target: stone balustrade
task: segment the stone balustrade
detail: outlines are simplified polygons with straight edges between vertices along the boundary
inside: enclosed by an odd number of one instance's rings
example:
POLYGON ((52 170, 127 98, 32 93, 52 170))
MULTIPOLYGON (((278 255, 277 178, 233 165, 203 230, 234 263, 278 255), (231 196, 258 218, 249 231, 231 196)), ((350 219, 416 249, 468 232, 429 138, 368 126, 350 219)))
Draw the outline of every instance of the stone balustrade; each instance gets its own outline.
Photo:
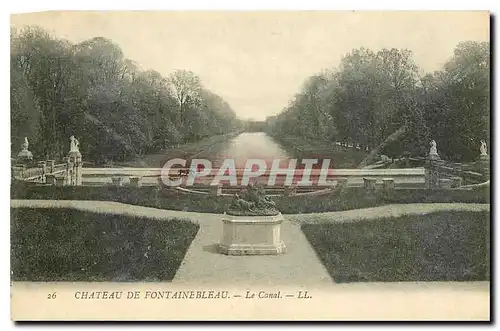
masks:
POLYGON ((375 178, 365 178, 367 177, 363 178, 364 182, 364 186, 365 190, 369 191, 373 191, 375 190, 376 180, 375 178))
POLYGON ((56 175, 55 178, 55 185, 58 186, 62 186, 66 185, 66 179, 64 175, 56 175))
POLYGON ((458 188, 462 187, 462 178, 457 176, 451 178, 452 184, 452 188, 458 188))
POLYGON ((48 160, 46 164, 47 169, 49 173, 53 173, 55 170, 55 160, 48 160))
POLYGON ((292 196, 296 194, 297 192, 297 187, 294 185, 290 185, 292 186, 286 186, 284 187, 284 191, 283 195, 286 196, 292 196))
POLYGON ((46 184, 55 185, 56 185, 56 176, 52 174, 46 174, 45 176, 45 180, 46 184))
POLYGON ((347 178, 343 177, 337 179, 337 183, 338 187, 342 190, 346 188, 347 188, 348 180, 347 178))
POLYGON ((119 176, 114 176, 116 177, 112 177, 112 181, 113 185, 119 187, 123 186, 123 177, 119 176))
POLYGON ((129 178, 130 182, 130 186, 135 187, 141 187, 142 183, 142 177, 138 176, 133 176, 129 178))
POLYGON ((393 178, 385 178, 382 180, 383 188, 386 191, 393 191, 395 188, 395 182, 393 178))
POLYGON ((218 183, 214 183, 210 185, 210 195, 215 196, 221 196, 222 194, 222 185, 218 183))
POLYGON ((446 189, 451 189, 452 187, 452 180, 448 178, 440 178, 439 181, 439 188, 446 189))

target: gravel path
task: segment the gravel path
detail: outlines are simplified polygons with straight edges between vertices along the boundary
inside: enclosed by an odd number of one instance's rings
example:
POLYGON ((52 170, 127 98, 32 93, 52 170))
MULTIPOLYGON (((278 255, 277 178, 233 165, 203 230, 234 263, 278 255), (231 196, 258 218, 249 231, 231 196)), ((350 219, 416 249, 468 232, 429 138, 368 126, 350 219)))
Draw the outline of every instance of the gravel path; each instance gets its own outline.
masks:
POLYGON ((192 220, 201 226, 198 234, 191 244, 173 282, 202 284, 219 283, 280 285, 295 284, 306 285, 326 283, 332 284, 331 278, 300 229, 300 224, 316 222, 341 222, 384 217, 396 217, 409 214, 424 214, 440 211, 460 210, 475 211, 490 211, 490 204, 401 204, 346 211, 308 214, 284 215, 286 220, 282 225, 281 231, 283 239, 287 247, 287 254, 275 256, 227 256, 217 253, 216 246, 222 233, 222 221, 223 215, 166 210, 152 208, 105 201, 40 200, 11 200, 11 207, 58 208, 72 208, 80 210, 102 213, 142 216, 163 220, 168 220, 174 217, 192 220))
POLYGON ((279 285, 298 284, 302 285, 324 283, 331 284, 332 280, 327 271, 317 257, 315 252, 298 226, 285 220, 281 227, 281 236, 286 246, 287 254, 260 256, 228 256, 217 253, 217 244, 221 238, 222 230, 222 222, 200 222, 201 227, 199 233, 191 245, 173 281, 180 283, 213 284, 222 282, 226 284, 252 284, 279 285))
POLYGON ((11 207, 16 208, 24 207, 41 208, 70 208, 85 211, 100 213, 115 214, 131 216, 142 216, 162 220, 168 220, 174 218, 187 218, 193 220, 201 219, 207 221, 220 220, 223 216, 219 214, 198 213, 160 209, 148 207, 126 204, 117 202, 107 201, 75 200, 11 200, 11 207))
POLYGON ((293 223, 321 223, 346 222, 370 219, 376 219, 388 217, 399 217, 405 215, 422 215, 440 211, 490 211, 490 204, 456 203, 422 203, 420 204, 394 204, 376 207, 335 212, 316 213, 306 214, 286 215, 285 217, 293 223))
MULTIPOLYGON (((490 211, 490 204, 456 203, 423 203, 419 204, 394 204, 376 207, 334 212, 313 213, 301 214, 292 214, 284 215, 285 218, 293 223, 341 222, 368 219, 375 219, 383 217, 398 217, 403 215, 416 214, 422 215, 439 211, 490 211)), ((71 200, 19 200, 11 199, 11 207, 16 208, 22 207, 45 208, 71 208, 79 210, 113 214, 121 214, 135 216, 143 216, 158 219, 167 220, 173 217, 180 218, 187 218, 199 222, 210 222, 214 220, 221 220, 224 216, 220 214, 203 213, 169 210, 133 205, 109 201, 71 200)))

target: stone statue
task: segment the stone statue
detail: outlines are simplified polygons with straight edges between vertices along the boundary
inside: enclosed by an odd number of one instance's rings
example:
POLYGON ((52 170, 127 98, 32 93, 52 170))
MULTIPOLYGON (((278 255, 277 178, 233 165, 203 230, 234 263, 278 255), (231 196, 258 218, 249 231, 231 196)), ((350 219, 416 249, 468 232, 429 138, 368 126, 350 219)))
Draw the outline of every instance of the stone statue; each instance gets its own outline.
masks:
POLYGON ((435 155, 439 154, 437 152, 437 145, 435 141, 436 140, 432 140, 430 143, 430 150, 429 154, 431 155, 435 155))
POLYGON ((17 157, 20 162, 29 161, 30 161, 34 158, 33 157, 32 153, 28 150, 29 146, 28 138, 26 137, 25 136, 21 151, 19 152, 17 157))
POLYGON ((487 146, 485 141, 483 140, 481 140, 481 142, 480 151, 482 156, 486 156, 487 154, 487 146))
POLYGON ((70 152, 79 152, 79 143, 77 139, 73 136, 71 136, 70 139, 70 152))
POLYGON ((265 194, 263 187, 251 184, 247 187, 247 192, 242 199, 239 194, 235 194, 226 214, 242 216, 271 216, 278 215, 279 213, 274 202, 267 196, 265 194))
POLYGON ((29 144, 28 139, 26 136, 24 139, 24 143, 22 145, 22 150, 24 151, 28 151, 29 144))
POLYGON ((235 194, 232 201, 230 206, 229 209, 233 211, 239 210, 240 211, 250 211, 254 209, 255 207, 255 203, 250 201, 246 201, 246 200, 240 198, 239 194, 235 194))

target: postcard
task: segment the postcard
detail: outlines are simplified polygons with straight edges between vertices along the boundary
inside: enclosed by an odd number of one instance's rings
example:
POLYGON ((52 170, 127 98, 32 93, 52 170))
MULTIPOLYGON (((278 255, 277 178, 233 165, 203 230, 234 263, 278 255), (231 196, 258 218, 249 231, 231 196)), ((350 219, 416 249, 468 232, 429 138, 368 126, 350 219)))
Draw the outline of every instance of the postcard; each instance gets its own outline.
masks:
POLYGON ((490 12, 484 11, 48 11, 11 14, 10 82, 11 144, 10 227, 11 319, 15 321, 291 321, 489 321, 491 260, 490 12))

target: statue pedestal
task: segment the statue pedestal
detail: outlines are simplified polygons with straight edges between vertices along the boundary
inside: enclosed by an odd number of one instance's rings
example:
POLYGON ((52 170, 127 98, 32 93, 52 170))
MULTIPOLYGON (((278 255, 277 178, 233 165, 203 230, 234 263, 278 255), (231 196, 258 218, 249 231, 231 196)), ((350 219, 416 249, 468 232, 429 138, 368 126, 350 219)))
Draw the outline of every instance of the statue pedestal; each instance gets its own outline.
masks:
POLYGON ((226 215, 227 219, 223 220, 223 230, 222 239, 218 246, 219 252, 228 255, 278 255, 286 252, 286 247, 281 238, 280 231, 281 223, 285 220, 280 212, 277 216, 240 216, 226 215))
POLYGON ((440 154, 434 153, 429 153, 428 157, 426 158, 429 160, 441 160, 440 156, 438 155, 440 154))
POLYGON ((20 164, 24 164, 32 161, 33 160, 33 156, 31 152, 28 150, 24 150, 24 149, 20 151, 17 156, 17 160, 20 164))
POLYGON ((440 173, 439 169, 444 163, 444 162, 437 153, 432 155, 432 153, 428 155, 425 165, 424 164, 425 170, 425 184, 427 189, 435 189, 440 187, 439 181, 440 179, 440 173))
POLYGON ((66 179, 66 185, 75 186, 82 186, 82 154, 78 151, 70 151, 67 158, 66 179))
POLYGON ((481 156, 480 154, 479 161, 480 171, 482 172, 485 177, 485 179, 490 179, 490 156, 488 155, 482 154, 481 156))

